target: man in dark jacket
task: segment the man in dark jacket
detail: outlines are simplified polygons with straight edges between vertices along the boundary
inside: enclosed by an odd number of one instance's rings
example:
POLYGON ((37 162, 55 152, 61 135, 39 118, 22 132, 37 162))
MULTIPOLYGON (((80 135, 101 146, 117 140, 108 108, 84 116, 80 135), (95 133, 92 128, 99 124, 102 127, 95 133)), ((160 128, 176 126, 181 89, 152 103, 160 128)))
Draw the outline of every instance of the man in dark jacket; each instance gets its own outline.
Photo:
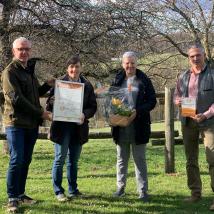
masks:
MULTIPOLYGON (((63 202, 67 200, 64 189, 62 186, 63 166, 68 153, 67 166, 68 192, 68 198, 72 197, 77 196, 81 194, 77 187, 77 181, 78 163, 82 148, 82 144, 86 143, 88 140, 89 127, 88 126, 88 119, 94 116, 97 108, 96 98, 95 96, 93 87, 90 82, 81 75, 80 76, 81 69, 81 65, 79 56, 74 56, 69 59, 67 63, 67 73, 62 80, 67 81, 77 82, 84 83, 83 111, 82 118, 80 123, 70 122, 53 121, 51 126, 50 133, 50 138, 55 144, 55 159, 53 165, 52 174, 52 178, 54 190, 56 197, 58 201, 63 202)), ((47 102, 47 110, 52 110, 53 106, 53 102, 54 89, 53 89, 47 102)))
POLYGON ((31 49, 31 42, 24 37, 20 37, 13 42, 13 49, 12 49, 14 57, 13 61, 6 67, 2 74, 2 79, 4 98, 5 98, 3 120, 3 124, 5 128, 7 137, 7 141, 9 145, 10 157, 7 179, 7 191, 9 199, 8 206, 8 211, 16 212, 18 208, 18 202, 33 203, 36 201, 25 194, 25 186, 29 167, 32 157, 33 150, 38 134, 38 127, 42 120, 43 119, 51 119, 51 112, 42 111, 44 110, 40 107, 39 96, 43 95, 51 88, 50 85, 55 83, 53 81, 49 81, 40 87, 39 83, 34 73, 35 61, 29 60, 31 49))
POLYGON ((132 79, 131 91, 132 95, 134 108, 136 109, 136 117, 132 123, 128 126, 124 128, 122 127, 113 127, 112 132, 114 141, 117 145, 117 190, 114 194, 115 197, 122 197, 125 193, 126 179, 128 166, 128 162, 130 154, 130 147, 132 148, 132 152, 135 165, 135 171, 139 196, 142 201, 147 202, 149 198, 147 193, 148 189, 147 169, 146 158, 146 143, 148 143, 150 135, 150 111, 155 107, 156 103, 156 97, 154 88, 150 79, 141 71, 137 69, 137 58, 135 52, 125 52, 122 58, 122 65, 123 69, 119 70, 115 78, 113 85, 122 88, 128 88, 129 79, 132 79))

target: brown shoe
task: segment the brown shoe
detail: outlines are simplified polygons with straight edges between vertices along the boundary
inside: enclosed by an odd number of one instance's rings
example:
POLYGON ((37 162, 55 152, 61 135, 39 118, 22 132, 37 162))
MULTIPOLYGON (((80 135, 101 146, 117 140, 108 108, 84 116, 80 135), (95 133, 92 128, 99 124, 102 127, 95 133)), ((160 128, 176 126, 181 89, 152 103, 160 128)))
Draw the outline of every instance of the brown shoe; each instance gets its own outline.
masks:
POLYGON ((210 211, 214 211, 214 200, 209 209, 210 211))
POLYGON ((10 213, 16 213, 18 211, 18 207, 19 203, 18 200, 12 200, 14 201, 9 201, 7 207, 7 211, 10 213))
POLYGON ((191 195, 191 196, 184 199, 184 202, 190 203, 194 203, 200 201, 201 200, 201 196, 199 196, 191 195))

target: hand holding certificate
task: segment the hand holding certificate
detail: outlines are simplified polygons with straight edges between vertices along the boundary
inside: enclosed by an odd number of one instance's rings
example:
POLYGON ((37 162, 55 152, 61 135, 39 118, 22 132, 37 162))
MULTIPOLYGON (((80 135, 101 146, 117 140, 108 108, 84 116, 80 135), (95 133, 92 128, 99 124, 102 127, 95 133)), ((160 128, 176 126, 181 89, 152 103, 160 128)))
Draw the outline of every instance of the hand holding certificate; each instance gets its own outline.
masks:
POLYGON ((181 104, 181 115, 184 117, 195 117, 196 113, 196 98, 184 97, 183 99, 182 97, 181 104))
POLYGON ((74 122, 81 123, 83 105, 84 85, 83 83, 74 82, 58 80, 56 81, 55 92, 55 97, 53 113, 53 120, 56 121, 74 122))

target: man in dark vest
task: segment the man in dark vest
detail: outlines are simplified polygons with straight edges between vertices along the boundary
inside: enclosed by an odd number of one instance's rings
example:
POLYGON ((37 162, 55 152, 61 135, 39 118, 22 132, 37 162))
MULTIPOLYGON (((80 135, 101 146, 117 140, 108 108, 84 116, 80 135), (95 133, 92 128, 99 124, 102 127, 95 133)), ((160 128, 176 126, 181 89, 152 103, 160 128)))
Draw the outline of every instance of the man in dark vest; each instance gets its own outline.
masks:
MULTIPOLYGON (((205 54, 203 48, 196 45, 191 47, 188 51, 188 56, 190 65, 190 69, 181 74, 178 79, 174 96, 174 103, 179 106, 184 105, 184 101, 187 97, 191 102, 195 103, 195 115, 191 116, 181 116, 182 130, 186 159, 187 182, 188 186, 191 191, 191 196, 185 199, 186 202, 198 202, 201 198, 201 194, 202 186, 198 162, 199 148, 199 135, 200 133, 202 138, 205 146, 206 157, 209 167, 209 171, 211 178, 211 187, 214 192, 214 70, 209 66, 211 65, 205 63, 205 54)), ((214 210, 214 201, 209 210, 214 210)))

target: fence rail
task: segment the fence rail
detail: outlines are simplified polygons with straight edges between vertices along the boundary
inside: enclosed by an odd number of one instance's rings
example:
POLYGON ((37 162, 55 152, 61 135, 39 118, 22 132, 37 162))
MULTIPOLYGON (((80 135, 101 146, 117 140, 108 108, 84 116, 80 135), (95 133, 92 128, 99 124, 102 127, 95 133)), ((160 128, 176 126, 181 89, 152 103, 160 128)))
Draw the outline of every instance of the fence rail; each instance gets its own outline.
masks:
MULTIPOLYGON (((90 132, 89 135, 89 139, 105 139, 112 138, 112 136, 110 132, 90 132)), ((163 131, 152 131, 151 134, 151 138, 165 138, 165 132, 163 131)), ((38 138, 39 139, 48 139, 48 134, 47 132, 43 133, 40 132, 38 138)), ((6 140, 6 134, 4 133, 0 133, 0 140, 6 140)), ((179 133, 177 129, 175 132, 174 130, 174 136, 177 137, 179 136, 179 133)))

